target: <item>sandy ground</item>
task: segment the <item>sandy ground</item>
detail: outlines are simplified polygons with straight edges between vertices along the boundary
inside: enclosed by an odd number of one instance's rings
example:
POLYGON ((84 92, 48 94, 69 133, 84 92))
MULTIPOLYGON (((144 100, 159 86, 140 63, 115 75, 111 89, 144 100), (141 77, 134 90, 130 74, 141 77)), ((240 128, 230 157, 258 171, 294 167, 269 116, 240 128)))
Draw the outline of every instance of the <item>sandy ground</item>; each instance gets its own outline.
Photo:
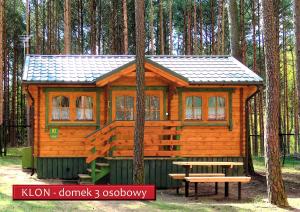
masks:
MULTIPOLYGON (((284 209, 277 208, 267 203, 266 197, 266 187, 265 178, 261 177, 257 177, 247 184, 243 184, 242 189, 242 201, 237 200, 237 184, 230 184, 230 194, 229 198, 224 199, 224 186, 220 185, 218 195, 213 195, 214 188, 214 184, 199 184, 199 197, 196 201, 194 197, 193 185, 190 190, 191 197, 185 199, 182 188, 179 195, 176 195, 175 189, 161 190, 157 190, 157 201, 148 202, 134 201, 45 201, 13 201, 11 198, 13 184, 69 184, 74 182, 58 180, 43 180, 37 179, 36 174, 31 177, 30 172, 22 171, 20 165, 8 165, 6 166, 0 166, 0 211, 77 211, 90 211, 94 210, 99 211, 130 211, 134 210, 139 211, 158 211, 162 210, 173 211, 275 211, 279 211, 284 209)), ((290 210, 296 211, 300 211, 300 175, 297 173, 286 173, 284 175, 286 188, 291 206, 290 210)))

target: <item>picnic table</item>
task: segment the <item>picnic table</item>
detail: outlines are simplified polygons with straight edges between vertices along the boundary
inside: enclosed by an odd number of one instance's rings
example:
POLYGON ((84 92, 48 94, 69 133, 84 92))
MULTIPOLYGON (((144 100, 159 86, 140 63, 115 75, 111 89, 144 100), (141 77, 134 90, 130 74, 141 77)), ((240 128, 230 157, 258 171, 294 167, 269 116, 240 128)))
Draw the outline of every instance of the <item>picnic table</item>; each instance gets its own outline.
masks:
MULTIPOLYGON (((233 168, 233 166, 243 166, 243 162, 224 162, 210 161, 212 162, 206 161, 174 161, 173 164, 176 165, 183 166, 185 169, 185 177, 189 177, 190 171, 190 169, 194 166, 221 166, 223 171, 226 177, 228 174, 228 170, 229 168, 233 168)), ((188 197, 189 193, 189 182, 187 181, 185 181, 185 196, 188 197)), ((225 196, 228 196, 228 182, 225 182, 225 196)))

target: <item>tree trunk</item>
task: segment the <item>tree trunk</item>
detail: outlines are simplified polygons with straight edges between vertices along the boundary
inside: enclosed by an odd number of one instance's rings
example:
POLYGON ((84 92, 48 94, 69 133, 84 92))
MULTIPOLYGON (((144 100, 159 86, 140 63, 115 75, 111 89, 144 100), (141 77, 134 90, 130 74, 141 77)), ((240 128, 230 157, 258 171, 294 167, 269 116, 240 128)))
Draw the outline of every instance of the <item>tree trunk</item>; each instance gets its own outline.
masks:
POLYGON ((169 54, 172 55, 173 53, 173 30, 172 15, 173 0, 169 0, 169 35, 170 33, 169 42, 169 54))
POLYGON ((291 50, 292 63, 293 77, 293 105, 292 103, 294 110, 294 117, 293 115, 294 121, 294 151, 297 152, 299 151, 299 127, 298 112, 299 114, 298 108, 298 104, 299 104, 297 100, 296 78, 296 73, 294 59, 294 53, 292 49, 291 50))
POLYGON ((164 42, 164 38, 163 23, 163 0, 159 0, 159 28, 160 34, 159 39, 160 37, 160 54, 163 55, 164 55, 164 47, 165 49, 164 42))
POLYGON ((78 0, 78 8, 77 12, 78 18, 77 16, 78 21, 77 25, 78 31, 77 29, 78 33, 77 38, 78 52, 79 54, 83 54, 84 53, 83 32, 84 34, 83 29, 83 4, 82 0, 78 0))
POLYGON ((183 23, 183 43, 182 41, 183 49, 183 53, 186 54, 187 54, 187 34, 186 19, 186 14, 187 16, 186 8, 184 8, 183 11, 183 20, 184 18, 183 23))
MULTIPOLYGON (((257 13, 258 37, 258 51, 259 71, 261 77, 265 72, 264 71, 263 65, 264 63, 264 53, 261 53, 265 51, 260 47, 262 46, 261 37, 261 15, 260 17, 261 11, 260 13, 261 8, 261 4, 259 0, 256 0, 257 4, 257 13)), ((264 92, 263 88, 261 88, 259 94, 259 110, 260 134, 260 144, 261 151, 260 153, 262 157, 264 154, 264 112, 263 108, 264 104, 263 98, 264 100, 264 92)))
POLYGON ((90 3, 90 42, 91 54, 95 55, 96 53, 96 39, 97 35, 96 20, 96 2, 95 0, 91 0, 90 3))
POLYGON ((218 3, 218 10, 217 25, 218 29, 217 30, 217 40, 216 53, 218 54, 222 54, 221 51, 222 53, 223 40, 222 38, 224 33, 223 28, 224 23, 223 22, 224 18, 223 9, 223 5, 224 1, 223 0, 219 0, 218 3))
POLYGON ((214 30, 215 26, 214 13, 214 0, 210 0, 210 5, 211 3, 210 7, 211 23, 211 53, 214 54, 215 54, 215 34, 214 30))
POLYGON ((191 48, 191 0, 188 1, 188 5, 187 8, 188 6, 187 19, 187 55, 191 55, 191 51, 192 53, 191 48))
POLYGON ((288 80, 287 53, 287 44, 288 46, 286 39, 286 27, 285 18, 283 18, 283 24, 282 22, 283 27, 282 40, 283 61, 283 70, 284 88, 284 120, 285 126, 284 133, 286 134, 285 139, 286 137, 286 143, 285 147, 287 151, 287 152, 285 153, 290 154, 290 136, 288 135, 289 133, 289 112, 288 101, 289 103, 288 94, 288 80))
POLYGON ((199 24, 200 22, 199 30, 200 42, 199 40, 200 44, 200 54, 204 53, 203 52, 203 19, 202 4, 202 0, 200 0, 199 5, 200 3, 199 8, 199 24))
MULTIPOLYGON (((17 122, 16 119, 17 96, 17 80, 18 62, 18 56, 17 37, 16 32, 13 33, 15 33, 14 37, 13 48, 13 66, 12 85, 12 89, 11 106, 10 125, 13 126, 15 126, 17 122)), ((16 147, 17 146, 16 133, 16 128, 14 127, 10 127, 10 143, 12 147, 16 147)))
MULTIPOLYGON (((5 6, 5 0, 0 0, 0 83, 1 81, 0 86, 0 125, 4 124, 3 123, 3 82, 4 64, 4 26, 5 18, 4 20, 5 6)), ((0 151, 2 155, 2 148, 0 151)), ((2 144, 2 141, 1 142, 2 144)))
MULTIPOLYGON (((30 32, 30 4, 29 0, 26 0, 26 34, 27 38, 29 38, 30 32)), ((27 42, 26 49, 25 47, 26 51, 25 49, 27 56, 30 52, 30 39, 28 39, 27 42)))
POLYGON ((288 206, 287 198, 283 182, 280 164, 279 137, 279 118, 278 116, 280 112, 279 108, 280 90, 279 80, 280 74, 278 67, 279 62, 275 52, 277 51, 276 31, 273 2, 269 0, 262 0, 262 6, 264 30, 265 42, 266 73, 266 113, 265 136, 265 156, 266 170, 267 190, 269 202, 279 206, 288 206))
POLYGON ((127 2, 126 0, 122 0, 123 12, 123 21, 124 27, 123 31, 124 45, 124 54, 128 54, 128 25, 127 21, 128 23, 127 16, 127 2))
POLYGON ((240 36, 241 44, 241 51, 242 63, 245 64, 246 64, 246 48, 245 31, 245 22, 244 18, 245 20, 244 7, 245 7, 244 0, 240 0, 240 32, 241 32, 240 34, 241 38, 240 36))
POLYGON ((229 4, 228 13, 230 29, 230 39, 231 55, 240 61, 242 61, 241 49, 240 42, 240 27, 238 21, 238 17, 237 0, 229 0, 229 4))
POLYGON ((150 31, 150 50, 152 55, 154 55, 154 22, 153 24, 154 20, 154 13, 153 0, 150 0, 150 15, 149 19, 150 23, 149 22, 150 27, 149 25, 150 31))
POLYGON ((144 65, 145 57, 144 53, 145 47, 145 19, 144 15, 145 11, 145 5, 144 0, 135 0, 135 13, 136 35, 136 81, 137 85, 136 112, 136 116, 134 136, 134 147, 133 170, 133 184, 144 184, 144 134, 145 112, 145 101, 144 97, 145 93, 144 91, 145 81, 145 69, 144 65))
MULTIPOLYGON (((296 41, 295 45, 296 55, 296 80, 297 92, 298 102, 300 102, 300 1, 296 0, 294 0, 294 21, 296 41)), ((298 104, 298 111, 300 114, 300 104, 298 104)), ((298 118, 300 115, 299 113, 298 118)))
POLYGON ((35 54, 41 54, 41 46, 40 39, 41 41, 40 32, 40 25, 39 20, 40 22, 39 15, 39 5, 38 0, 35 0, 34 5, 35 3, 35 54))
POLYGON ((64 0, 64 34, 64 54, 71 54, 71 0, 64 0))
POLYGON ((193 38, 193 54, 199 54, 198 47, 197 29, 197 7, 196 0, 194 0, 194 4, 193 19, 194 17, 193 22, 194 22, 193 25, 194 29, 193 38))
POLYGON ((98 1, 97 8, 98 24, 98 29, 97 27, 98 32, 97 35, 98 51, 98 55, 102 54, 103 52, 103 43, 101 43, 102 38, 103 34, 102 25, 102 1, 100 1, 102 0, 98 1))

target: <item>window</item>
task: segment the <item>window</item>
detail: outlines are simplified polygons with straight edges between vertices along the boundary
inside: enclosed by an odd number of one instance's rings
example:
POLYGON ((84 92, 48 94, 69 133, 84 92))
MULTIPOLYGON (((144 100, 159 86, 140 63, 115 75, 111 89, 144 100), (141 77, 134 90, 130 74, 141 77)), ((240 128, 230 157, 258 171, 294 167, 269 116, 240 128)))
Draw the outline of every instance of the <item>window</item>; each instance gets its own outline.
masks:
POLYGON ((117 96, 116 99, 116 120, 133 120, 134 118, 134 97, 132 96, 117 96))
POLYGON ((159 96, 153 96, 147 95, 145 101, 145 112, 146 114, 145 119, 148 120, 160 120, 160 103, 159 96))
POLYGON ((214 96, 215 97, 210 97, 209 100, 208 104, 209 106, 208 115, 208 119, 211 120, 225 120, 225 99, 224 97, 214 96))
POLYGON ((65 96, 56 96, 52 98, 52 120, 69 120, 70 118, 69 102, 69 98, 65 96))
POLYGON ((76 114, 77 120, 93 120, 93 98, 89 96, 80 96, 76 98, 76 114))
POLYGON ((201 120, 202 118, 202 99, 201 97, 193 96, 188 96, 186 99, 186 110, 185 119, 194 120, 201 120))

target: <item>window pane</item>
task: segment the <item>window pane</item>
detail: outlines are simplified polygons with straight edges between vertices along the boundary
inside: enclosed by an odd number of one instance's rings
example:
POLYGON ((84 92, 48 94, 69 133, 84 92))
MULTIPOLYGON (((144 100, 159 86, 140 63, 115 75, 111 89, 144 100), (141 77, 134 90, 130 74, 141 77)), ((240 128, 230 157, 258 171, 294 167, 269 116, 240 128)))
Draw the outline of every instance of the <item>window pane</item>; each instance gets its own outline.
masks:
POLYGON ((69 98, 64 96, 57 96, 52 98, 52 119, 55 120, 68 120, 69 118, 69 98))
POLYGON ((160 120, 160 100, 158 96, 151 96, 147 95, 145 101, 145 112, 146 114, 145 119, 148 120, 160 120))
POLYGON ((202 116, 202 98, 200 97, 195 96, 191 96, 186 98, 186 119, 194 119, 201 120, 202 116))
POLYGON ((201 107, 202 103, 202 99, 199 97, 194 97, 194 102, 193 107, 201 107))
POLYGON ((218 102, 217 117, 218 120, 222 120, 225 119, 225 98, 221 97, 219 97, 217 98, 218 102))
POLYGON ((146 96, 145 101, 145 110, 149 110, 150 108, 150 96, 146 96))
POLYGON ((61 119, 64 120, 68 120, 69 118, 69 107, 62 107, 61 112, 62 112, 61 115, 61 119))
POLYGON ((193 118, 192 115, 192 108, 186 108, 186 119, 192 119, 193 118))
POLYGON ((194 118, 192 116, 193 112, 192 114, 192 108, 193 98, 191 97, 187 97, 186 100, 186 119, 190 119, 194 118))
POLYGON ((130 111, 126 111, 125 114, 125 119, 123 120, 133 120, 133 110, 128 110, 130 111))
POLYGON ((76 112, 77 120, 92 120, 93 118, 93 98, 88 96, 81 96, 76 98, 76 112))
POLYGON ((151 99, 150 103, 151 101, 151 107, 153 107, 153 110, 159 110, 159 103, 160 105, 159 101, 159 97, 155 96, 151 96, 150 99, 151 99))
POLYGON ((197 119, 201 119, 202 111, 201 112, 202 106, 202 98, 198 97, 194 97, 194 103, 193 107, 194 111, 194 117, 192 118, 197 119))
POLYGON ((92 109, 93 107, 93 98, 89 96, 86 96, 85 107, 89 109, 92 109))
POLYGON ((62 96, 61 99, 61 107, 69 107, 69 98, 64 96, 62 96))
POLYGON ((124 104, 124 96, 117 96, 116 99, 116 109, 117 111, 124 110, 125 105, 124 104))
POLYGON ((58 97, 53 97, 52 100, 52 119, 55 120, 59 120, 60 118, 60 106, 59 108, 60 102, 60 96, 56 96, 58 97))
POLYGON ((82 108, 76 108, 76 113, 78 121, 79 120, 83 120, 84 118, 84 109, 82 108))
POLYGON ((151 120, 150 114, 150 110, 146 108, 145 111, 145 120, 151 120))
POLYGON ((126 118, 125 116, 125 120, 131 120, 135 119, 133 118, 134 112, 133 114, 134 98, 131 96, 126 96, 126 110, 127 112, 125 114, 126 118))
POLYGON ((208 115, 208 119, 216 119, 216 97, 211 97, 209 98, 209 102, 208 105, 209 103, 208 115))
POLYGON ((192 118, 196 119, 199 119, 200 120, 202 116, 201 108, 200 107, 198 108, 194 108, 194 117, 192 118))
POLYGON ((126 99, 126 107, 129 108, 133 108, 134 100, 134 98, 130 96, 127 96, 126 99))
POLYGON ((117 96, 116 99, 116 120, 133 120, 134 115, 133 111, 134 103, 134 97, 130 96, 117 96))
POLYGON ((117 111, 116 114, 116 120, 124 120, 124 116, 122 111, 117 111))
POLYGON ((154 114, 153 120, 160 120, 160 111, 156 111, 152 114, 154 114))
POLYGON ((86 120, 92 120, 93 118, 93 109, 87 109, 86 108, 85 113, 86 120))

